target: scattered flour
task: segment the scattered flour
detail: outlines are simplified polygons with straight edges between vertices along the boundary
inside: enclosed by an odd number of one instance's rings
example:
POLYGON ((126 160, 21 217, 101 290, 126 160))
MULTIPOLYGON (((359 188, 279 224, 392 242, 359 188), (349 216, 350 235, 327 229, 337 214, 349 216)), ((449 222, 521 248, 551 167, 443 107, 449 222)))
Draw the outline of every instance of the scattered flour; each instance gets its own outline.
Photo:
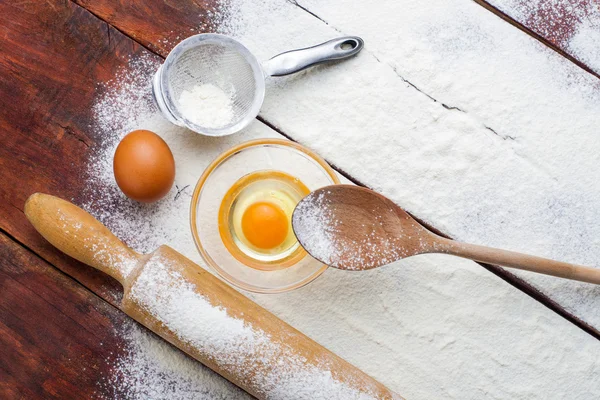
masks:
POLYGON ((600 42, 600 8, 596 1, 566 0, 491 0, 490 3, 505 13, 568 52, 577 59, 583 62, 596 72, 600 74, 600 52, 598 46, 600 42))
POLYGON ((231 123, 233 118, 232 96, 213 84, 203 84, 201 85, 196 85, 189 90, 183 90, 178 100, 178 104, 182 113, 191 121, 200 126, 210 128, 221 128, 231 123))
MULTIPOLYGON (((311 2, 302 5, 329 22, 328 26, 290 2, 228 1, 218 31, 236 36, 263 60, 289 48, 310 45, 341 34, 357 34, 366 38, 366 47, 359 56, 345 63, 270 81, 262 116, 340 167, 442 229, 462 239, 584 263, 597 260, 588 249, 597 247, 598 230, 592 223, 598 220, 595 170, 598 160, 563 155, 596 152, 597 82, 475 4, 419 1, 311 2)), ((259 303, 394 390, 410 398, 482 398, 547 399, 596 397, 600 352, 596 340, 471 262, 435 255, 408 259, 392 266, 358 274, 330 270, 305 288, 277 296, 252 296, 259 303)), ((151 78, 161 60, 150 56, 132 60, 128 70, 103 88, 95 109, 97 118, 92 127, 103 140, 89 164, 85 206, 135 249, 148 253, 165 242, 199 263, 189 230, 188 212, 191 190, 202 171, 217 154, 242 141, 277 134, 256 122, 241 134, 223 138, 206 138, 170 125, 158 115, 148 96, 151 78), (167 198, 155 205, 139 205, 122 196, 113 180, 111 162, 116 144, 129 131, 140 127, 158 132, 172 148, 177 164, 176 186, 167 198)), ((197 363, 183 363, 170 371, 161 363, 176 351, 167 346, 152 363, 158 368, 127 368, 132 357, 122 359, 120 389, 135 381, 167 394, 171 385, 186 385, 172 374, 222 390, 226 398, 230 390, 215 373, 195 374, 197 363)), ((552 278, 535 281, 574 310, 597 322, 597 291, 552 278)), ((138 335, 131 335, 131 354, 146 352, 152 347, 138 335)))
POLYGON ((253 123, 249 132, 244 136, 236 135, 219 138, 206 137, 176 126, 164 119, 153 103, 151 93, 152 73, 160 66, 161 59, 147 55, 131 60, 127 69, 98 89, 101 93, 94 107, 95 120, 92 127, 103 140, 90 158, 85 172, 87 183, 84 198, 84 207, 100 220, 131 247, 142 253, 149 253, 161 245, 167 243, 196 262, 201 261, 189 232, 189 207, 192 191, 200 175, 212 160, 222 152, 243 141, 261 137, 274 137, 279 136, 261 124, 253 123), (119 142, 126 134, 135 129, 146 129, 156 132, 167 142, 175 156, 176 166, 176 176, 173 188, 164 199, 154 204, 143 204, 131 200, 121 193, 115 181, 112 166, 113 155, 119 142))
POLYGON ((569 51, 586 64, 592 68, 598 73, 600 73, 600 8, 598 8, 598 16, 596 20, 592 21, 587 20, 579 24, 576 31, 569 41, 568 46, 569 51))
POLYGON ((139 400, 187 400, 191 399, 206 400, 250 399, 254 398, 225 379, 218 376, 208 368, 197 362, 153 334, 138 325, 134 322, 130 322, 121 328, 121 334, 125 342, 124 354, 109 361, 113 370, 113 374, 102 378, 100 385, 108 400, 118 399, 139 400))

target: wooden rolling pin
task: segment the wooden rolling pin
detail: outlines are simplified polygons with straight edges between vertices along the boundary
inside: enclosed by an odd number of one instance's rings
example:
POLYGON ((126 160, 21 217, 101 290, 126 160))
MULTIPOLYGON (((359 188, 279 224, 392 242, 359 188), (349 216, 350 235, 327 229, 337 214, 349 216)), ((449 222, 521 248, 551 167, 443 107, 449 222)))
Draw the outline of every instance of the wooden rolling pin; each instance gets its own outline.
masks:
POLYGON ((122 308, 128 315, 202 363, 256 397, 263 399, 399 399, 402 398, 366 374, 334 354, 264 309, 168 246, 161 246, 151 254, 141 255, 126 246, 103 225, 88 213, 71 203, 53 196, 37 193, 30 196, 25 205, 25 215, 41 235, 56 247, 70 256, 110 275, 119 281, 124 289, 122 308))

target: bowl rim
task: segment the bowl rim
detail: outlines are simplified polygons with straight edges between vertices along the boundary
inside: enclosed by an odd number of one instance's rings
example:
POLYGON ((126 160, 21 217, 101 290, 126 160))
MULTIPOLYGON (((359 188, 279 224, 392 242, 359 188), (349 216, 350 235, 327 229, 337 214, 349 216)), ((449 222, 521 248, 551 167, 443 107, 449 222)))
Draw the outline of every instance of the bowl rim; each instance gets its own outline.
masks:
POLYGON ((207 180, 215 169, 226 161, 227 159, 241 151, 254 147, 270 145, 276 145, 289 148, 292 148, 305 154, 318 164, 327 174, 335 185, 341 183, 334 169, 321 157, 311 150, 295 142, 286 139, 272 138, 266 138, 247 141, 237 145, 222 153, 208 165, 198 180, 194 189, 190 205, 190 225, 194 242, 196 247, 202 258, 209 266, 214 271, 223 279, 228 283, 245 290, 257 293, 267 293, 271 294, 287 292, 301 287, 313 281, 323 273, 329 266, 323 264, 322 268, 307 278, 293 285, 286 287, 274 289, 257 287, 240 281, 222 269, 217 264, 208 253, 201 242, 196 221, 197 213, 197 207, 199 200, 200 194, 207 180))

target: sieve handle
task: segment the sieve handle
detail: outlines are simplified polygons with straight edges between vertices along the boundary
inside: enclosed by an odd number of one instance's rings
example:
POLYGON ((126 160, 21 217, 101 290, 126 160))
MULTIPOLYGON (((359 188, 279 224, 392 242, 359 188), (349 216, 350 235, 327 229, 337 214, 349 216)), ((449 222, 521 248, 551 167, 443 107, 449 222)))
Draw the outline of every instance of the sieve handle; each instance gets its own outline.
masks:
POLYGON ((353 36, 347 36, 334 39, 312 47, 288 51, 275 56, 263 64, 263 68, 266 76, 283 76, 298 72, 314 65, 326 62, 340 60, 354 56, 364 48, 364 42, 361 38, 353 36))

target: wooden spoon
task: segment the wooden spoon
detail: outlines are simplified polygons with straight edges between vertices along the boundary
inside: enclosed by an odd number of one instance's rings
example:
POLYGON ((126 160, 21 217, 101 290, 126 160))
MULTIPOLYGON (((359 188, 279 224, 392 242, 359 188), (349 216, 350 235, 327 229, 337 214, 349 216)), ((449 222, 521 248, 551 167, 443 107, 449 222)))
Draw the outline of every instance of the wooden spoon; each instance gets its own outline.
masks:
POLYGON ((410 256, 428 253, 440 253, 453 255, 477 261, 591 283, 600 284, 600 269, 570 264, 519 253, 459 242, 444 238, 431 232, 389 199, 369 189, 351 185, 334 185, 315 190, 297 205, 292 217, 293 229, 301 245, 315 258, 332 267, 347 270, 365 270, 379 267, 410 256))

